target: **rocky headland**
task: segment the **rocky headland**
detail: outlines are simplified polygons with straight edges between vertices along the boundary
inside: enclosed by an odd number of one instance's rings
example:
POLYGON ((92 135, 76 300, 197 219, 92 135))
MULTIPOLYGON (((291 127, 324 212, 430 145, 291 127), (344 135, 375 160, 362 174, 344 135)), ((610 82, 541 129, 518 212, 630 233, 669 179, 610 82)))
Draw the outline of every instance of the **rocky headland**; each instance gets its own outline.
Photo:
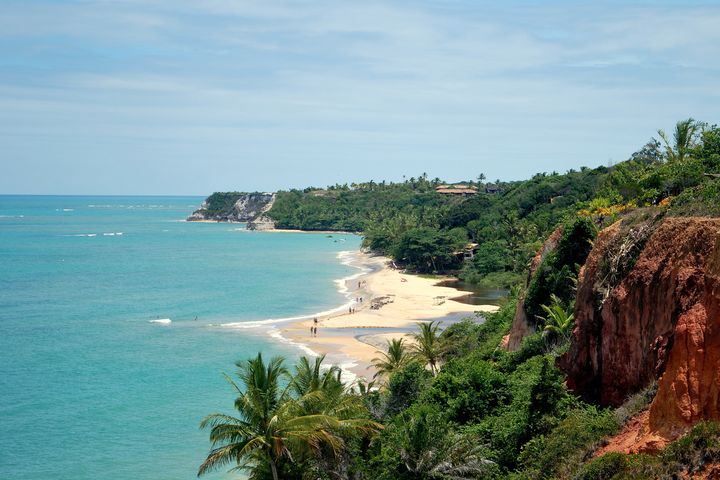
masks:
POLYGON ((216 192, 210 196, 201 204, 200 208, 196 210, 188 217, 186 221, 242 222, 247 224, 247 228, 251 230, 272 230, 275 226, 274 222, 266 213, 272 208, 275 198, 275 193, 253 192, 249 193, 237 192, 216 192))

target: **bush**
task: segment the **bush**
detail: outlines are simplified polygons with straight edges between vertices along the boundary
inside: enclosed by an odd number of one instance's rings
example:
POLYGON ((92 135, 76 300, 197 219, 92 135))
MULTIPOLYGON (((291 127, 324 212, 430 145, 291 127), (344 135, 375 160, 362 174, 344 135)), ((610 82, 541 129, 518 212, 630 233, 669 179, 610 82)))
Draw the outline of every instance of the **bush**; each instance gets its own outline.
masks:
POLYGON ((706 463, 715 462, 720 462, 720 424, 713 422, 702 422, 693 427, 689 433, 680 439, 668 445, 660 456, 662 462, 671 467, 675 471, 684 470, 690 472, 696 472, 701 470, 706 463))
POLYGON ((436 405, 447 414, 450 420, 462 424, 478 420, 490 414, 507 400, 507 379, 488 362, 471 357, 465 359, 452 361, 444 366, 442 370, 433 381, 423 398, 426 402, 436 405))
POLYGON ((561 422, 546 436, 538 436, 526 444, 520 454, 519 462, 530 479, 539 479, 552 477, 556 473, 569 470, 574 470, 583 460, 588 452, 602 439, 613 434, 618 430, 619 426, 611 411, 606 410, 600 411, 590 405, 583 408, 572 409, 561 422))
POLYGON ((530 321, 535 322, 543 313, 541 305, 550 303, 551 294, 557 295, 564 304, 568 304, 574 298, 575 290, 575 284, 579 266, 584 263, 592 247, 592 241, 595 236, 595 230, 590 219, 581 217, 577 219, 563 229, 563 234, 559 242, 556 251, 546 257, 536 272, 528 287, 524 303, 526 312, 530 321))
POLYGON ((720 179, 718 180, 708 181, 698 187, 686 190, 672 201, 669 214, 676 216, 720 216, 720 179))
POLYGON ((624 471, 628 464, 628 459, 626 455, 618 453, 608 453, 596 459, 584 466, 575 478, 577 480, 611 480, 618 474, 624 471))
POLYGON ((541 356, 530 359, 509 376, 508 387, 512 400, 494 416, 486 418, 473 427, 488 441, 491 448, 496 454, 498 463, 503 467, 510 470, 517 466, 519 455, 523 446, 535 436, 543 435, 552 430, 567 413, 569 407, 573 406, 574 400, 567 392, 562 374, 555 368, 550 357, 541 356))
POLYGON ((401 370, 392 374, 389 378, 385 404, 386 408, 385 416, 392 416, 406 409, 417 400, 426 385, 429 383, 432 376, 430 372, 426 370, 424 366, 415 361, 410 363, 401 370))
POLYGON ((466 244, 467 238, 460 238, 457 231, 443 231, 428 227, 417 227, 409 230, 403 234, 394 249, 393 256, 405 263, 406 267, 421 273, 437 272, 457 266, 460 260, 452 253, 466 244))

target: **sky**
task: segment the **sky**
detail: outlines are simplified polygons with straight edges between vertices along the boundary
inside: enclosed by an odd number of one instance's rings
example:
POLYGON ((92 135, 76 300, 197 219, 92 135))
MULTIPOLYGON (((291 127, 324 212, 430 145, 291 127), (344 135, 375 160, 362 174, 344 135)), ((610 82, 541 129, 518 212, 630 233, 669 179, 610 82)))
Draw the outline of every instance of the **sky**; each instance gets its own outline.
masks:
POLYGON ((402 1, 84 0, 78 1, 0 0, 0 194, 175 194, 204 195, 223 190, 262 191, 386 179, 397 181, 424 173, 452 182, 479 176, 505 180, 528 178, 534 173, 608 164, 626 159, 661 129, 671 129, 676 121, 689 117, 720 124, 720 2, 520 1, 402 1))

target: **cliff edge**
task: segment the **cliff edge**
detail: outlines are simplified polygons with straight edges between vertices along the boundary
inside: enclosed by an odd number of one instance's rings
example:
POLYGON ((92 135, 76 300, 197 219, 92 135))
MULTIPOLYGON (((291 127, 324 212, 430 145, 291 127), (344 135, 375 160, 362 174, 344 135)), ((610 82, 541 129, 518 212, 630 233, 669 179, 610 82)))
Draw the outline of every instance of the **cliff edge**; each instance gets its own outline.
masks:
POLYGON ((200 208, 196 210, 188 217, 187 221, 247 222, 249 229, 262 229, 266 230, 274 228, 274 222, 265 214, 271 209, 275 199, 275 194, 256 192, 249 193, 233 192, 215 192, 201 204, 200 208))
POLYGON ((605 405, 618 406, 630 395, 657 379, 658 391, 647 412, 639 418, 632 432, 624 432, 625 437, 632 440, 617 450, 624 451, 652 451, 665 441, 677 438, 700 420, 720 420, 720 218, 665 218, 651 214, 642 220, 620 221, 600 233, 580 274, 575 312, 575 327, 569 352, 558 359, 558 366, 566 372, 568 386, 587 399, 605 405))

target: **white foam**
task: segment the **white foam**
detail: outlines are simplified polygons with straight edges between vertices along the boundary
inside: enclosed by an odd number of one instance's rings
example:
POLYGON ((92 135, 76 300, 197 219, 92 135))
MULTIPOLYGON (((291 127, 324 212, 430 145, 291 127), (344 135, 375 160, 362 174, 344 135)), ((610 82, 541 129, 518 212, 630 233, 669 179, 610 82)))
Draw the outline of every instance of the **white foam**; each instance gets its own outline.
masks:
POLYGON ((103 233, 103 236, 115 236, 115 233, 114 232, 111 232, 107 233, 103 233))
POLYGON ((168 325, 172 323, 172 320, 168 318, 163 318, 165 319, 158 319, 150 320, 149 323, 152 323, 164 325, 168 325))
MULTIPOLYGON (((326 357, 326 365, 335 365, 341 369, 341 380, 348 386, 352 385, 358 380, 358 376, 349 369, 357 366, 356 362, 343 355, 340 355, 345 362, 338 362, 334 361, 335 354, 328 354, 326 357)), ((311 349, 308 345, 293 341, 284 336, 277 329, 273 328, 269 336, 281 342, 296 348, 300 350, 310 357, 317 357, 321 355, 311 349)))
POLYGON ((350 299, 348 283, 372 271, 371 269, 362 265, 358 265, 353 251, 341 251, 336 255, 343 265, 351 266, 360 270, 360 272, 334 281, 337 286, 338 292, 346 296, 348 301, 335 308, 310 314, 276 319, 267 319, 254 321, 232 322, 213 325, 227 328, 242 329, 252 329, 260 327, 285 323, 293 321, 308 320, 313 318, 326 316, 345 311, 357 303, 354 299, 350 299))
POLYGON ((69 212, 74 211, 74 209, 70 208, 63 208, 62 210, 65 212, 69 212))
MULTIPOLYGON (((211 324, 207 326, 234 329, 248 329, 269 328, 269 336, 275 339, 298 349, 310 356, 315 357, 320 355, 311 349, 308 345, 291 340, 283 336, 276 326, 283 323, 302 320, 307 320, 317 317, 327 316, 341 312, 346 312, 348 308, 356 304, 355 300, 350 298, 350 291, 348 287, 348 283, 372 271, 373 270, 359 263, 354 251, 342 251, 337 253, 337 257, 343 265, 349 266, 358 269, 359 272, 340 279, 335 280, 338 292, 344 295, 348 301, 335 308, 307 315, 252 321, 223 323, 219 324, 211 324)), ((336 364, 341 368, 343 381, 350 385, 357 380, 358 376, 348 370, 358 365, 351 358, 339 353, 338 355, 328 355, 327 360, 331 363, 336 364), (333 362, 333 357, 340 357, 341 362, 333 362)))

